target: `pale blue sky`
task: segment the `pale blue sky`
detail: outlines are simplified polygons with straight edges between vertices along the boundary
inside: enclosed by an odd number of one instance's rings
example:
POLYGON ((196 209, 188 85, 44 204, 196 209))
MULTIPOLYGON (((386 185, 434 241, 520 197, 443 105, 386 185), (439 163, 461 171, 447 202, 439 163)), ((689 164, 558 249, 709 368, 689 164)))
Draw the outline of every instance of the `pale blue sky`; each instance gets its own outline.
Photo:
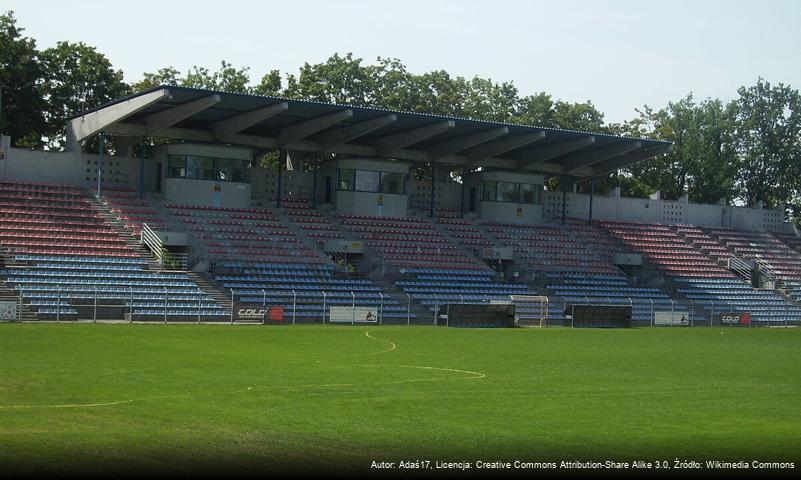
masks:
POLYGON ((45 49, 59 40, 83 41, 100 49, 124 72, 126 81, 139 80, 144 72, 171 65, 184 72, 194 64, 216 69, 223 58, 237 66, 250 66, 254 82, 272 68, 295 73, 304 62, 318 63, 335 53, 351 52, 371 63, 378 56, 399 58, 415 74, 442 68, 454 75, 489 77, 496 81, 513 81, 523 95, 544 91, 567 101, 593 101, 611 123, 633 118, 635 108, 645 104, 659 108, 693 91, 696 97, 735 98, 738 86, 754 84, 760 75, 773 83, 784 82, 801 89, 801 0, 697 1, 542 1, 434 0, 356 1, 289 0, 281 1, 161 1, 139 0, 135 2, 2 0, 0 10, 15 10, 19 25, 45 49))

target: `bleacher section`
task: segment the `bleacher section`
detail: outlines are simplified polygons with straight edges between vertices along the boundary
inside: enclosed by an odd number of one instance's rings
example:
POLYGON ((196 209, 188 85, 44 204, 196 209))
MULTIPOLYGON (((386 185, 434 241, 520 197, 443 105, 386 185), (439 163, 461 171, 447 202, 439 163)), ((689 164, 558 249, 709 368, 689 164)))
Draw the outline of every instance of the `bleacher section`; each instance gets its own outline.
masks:
POLYGON ((0 182, 0 247, 4 248, 6 267, 0 273, 7 282, 37 314, 37 318, 62 320, 95 318, 95 303, 103 319, 121 319, 149 320, 156 315, 160 320, 166 313, 173 321, 185 318, 211 320, 226 315, 225 311, 200 290, 185 272, 154 272, 147 269, 147 262, 111 228, 107 225, 80 189, 74 187, 43 184, 0 182))
POLYGON ((337 216, 347 228, 364 241, 367 245, 380 254, 388 265, 400 268, 427 268, 476 270, 481 268, 476 260, 467 256, 438 231, 426 219, 414 217, 380 217, 337 214, 337 216))
POLYGON ((523 262, 531 270, 541 273, 585 273, 591 275, 619 275, 620 271, 609 263, 600 259, 590 248, 588 241, 597 237, 593 235, 585 235, 583 230, 578 227, 571 231, 569 226, 564 227, 557 225, 531 225, 485 222, 481 225, 490 232, 503 243, 514 248, 515 258, 523 262))
POLYGON ((792 250, 785 244, 767 232, 747 232, 724 229, 707 229, 710 235, 718 240, 721 245, 743 259, 754 260, 765 267, 777 279, 795 281, 801 280, 801 254, 792 250))
MULTIPOLYGON (((395 322, 414 321, 415 315, 388 295, 384 295, 370 280, 336 273, 336 267, 322 253, 321 249, 311 249, 268 208, 231 209, 167 204, 171 215, 186 226, 188 231, 206 248, 209 258, 215 265, 215 280, 225 289, 232 292, 237 305, 244 307, 282 307, 285 321, 307 322, 322 321, 329 307, 339 305, 374 306, 380 310, 380 321, 395 322)), ((324 240, 343 237, 329 221, 305 202, 297 200, 282 200, 284 212, 311 240, 321 247, 324 240)))
POLYGON ((801 318, 801 306, 791 303, 773 291, 754 289, 737 279, 714 278, 680 278, 675 280, 683 286, 677 289, 697 305, 706 308, 717 324, 720 314, 726 313, 739 313, 748 312, 751 316, 751 322, 756 323, 769 324, 789 322, 798 322, 801 318))
POLYGON ((656 224, 632 223, 613 221, 601 221, 597 223, 626 245, 641 253, 649 262, 669 275, 681 277, 685 276, 715 278, 735 278, 734 274, 725 269, 707 255, 696 248, 668 226, 656 224))
POLYGON ((284 322, 326 322, 328 307, 335 306, 375 307, 378 321, 382 323, 406 323, 415 319, 415 315, 388 295, 384 295, 370 280, 338 276, 332 264, 288 264, 284 263, 266 264, 235 262, 224 262, 221 267, 231 273, 219 274, 215 277, 226 289, 230 289, 237 300, 246 306, 273 307, 282 307, 284 322))
MULTIPOLYGON (((548 289, 561 297, 567 305, 619 305, 632 307, 632 321, 637 322, 641 325, 648 325, 652 323, 655 312, 675 312, 682 311, 686 308, 680 303, 673 300, 667 295, 656 288, 638 287, 630 286, 625 276, 621 275, 588 275, 579 273, 558 275, 560 274, 547 274, 549 281, 554 282, 547 285, 548 289)), ((688 317, 688 321, 694 320, 688 317)))
POLYGON ((156 209, 156 205, 150 199, 141 199, 137 198, 137 194, 134 190, 123 187, 107 187, 103 194, 103 198, 108 205, 111 212, 116 214, 123 223, 124 221, 124 227, 129 230, 132 234, 138 237, 141 231, 143 223, 147 223, 150 228, 154 230, 167 230, 165 221, 156 209))
POLYGON ((320 245, 324 244, 327 240, 338 239, 343 239, 344 235, 324 216, 318 211, 312 208, 306 200, 292 199, 283 199, 281 203, 283 211, 290 220, 304 232, 306 236, 313 240, 320 245))
POLYGON ((215 262, 291 263, 289 264, 321 264, 327 262, 322 254, 303 245, 292 231, 277 218, 269 209, 263 208, 234 209, 172 204, 165 204, 172 216, 185 225, 187 231, 197 239, 206 247, 209 260, 215 262))
POLYGON ((792 233, 775 233, 774 236, 783 242, 791 248, 796 251, 801 253, 801 237, 796 235, 792 233))
POLYGON ((460 218, 458 213, 453 209, 437 209, 436 222, 441 225, 448 233, 453 238, 461 245, 463 249, 473 252, 474 255, 478 255, 481 248, 494 246, 494 242, 489 238, 469 220, 460 218))
MULTIPOLYGON (((766 324, 786 320, 796 322, 801 319, 801 308, 773 291, 756 289, 723 266, 730 255, 734 253, 734 242, 723 245, 705 230, 689 225, 678 225, 670 226, 654 224, 599 221, 599 225, 626 245, 643 254, 644 258, 664 272, 677 286, 676 291, 691 302, 691 309, 706 310, 697 313, 713 323, 719 323, 719 313, 751 313, 751 322, 766 324)), ((753 249, 750 245, 737 252, 741 255, 753 249)), ((739 242, 735 245, 746 247, 739 242)), ((732 233, 728 230, 719 233, 732 233)))
POLYGON ((510 295, 538 295, 524 284, 520 283, 500 283, 493 280, 493 272, 484 270, 411 268, 404 271, 410 280, 396 280, 396 285, 401 288, 416 301, 429 308, 432 312, 436 312, 439 305, 450 303, 458 303, 475 304, 488 303, 493 300, 507 301, 511 302, 510 295))

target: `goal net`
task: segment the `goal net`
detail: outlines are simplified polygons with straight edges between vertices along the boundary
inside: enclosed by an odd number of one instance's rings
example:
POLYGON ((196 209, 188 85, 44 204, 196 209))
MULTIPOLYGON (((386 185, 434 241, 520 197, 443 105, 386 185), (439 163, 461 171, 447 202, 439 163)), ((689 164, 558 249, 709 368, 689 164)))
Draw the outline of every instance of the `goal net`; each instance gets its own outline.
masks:
POLYGON ((543 327, 547 326, 547 319, 548 315, 549 301, 547 296, 517 295, 511 295, 512 302, 515 306, 515 324, 518 326, 539 327, 543 327))

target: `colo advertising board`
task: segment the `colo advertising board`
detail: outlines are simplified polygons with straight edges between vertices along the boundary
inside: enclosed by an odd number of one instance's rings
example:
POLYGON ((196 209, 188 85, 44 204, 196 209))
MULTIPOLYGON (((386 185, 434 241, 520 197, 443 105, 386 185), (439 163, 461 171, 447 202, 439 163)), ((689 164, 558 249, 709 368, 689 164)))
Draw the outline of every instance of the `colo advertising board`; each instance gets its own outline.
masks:
POLYGON ((731 312, 729 313, 720 313, 718 319, 721 324, 736 325, 750 325, 750 312, 731 312))
POLYGON ((333 323, 376 323, 378 318, 378 307, 338 307, 332 306, 330 309, 330 314, 329 321, 333 323))

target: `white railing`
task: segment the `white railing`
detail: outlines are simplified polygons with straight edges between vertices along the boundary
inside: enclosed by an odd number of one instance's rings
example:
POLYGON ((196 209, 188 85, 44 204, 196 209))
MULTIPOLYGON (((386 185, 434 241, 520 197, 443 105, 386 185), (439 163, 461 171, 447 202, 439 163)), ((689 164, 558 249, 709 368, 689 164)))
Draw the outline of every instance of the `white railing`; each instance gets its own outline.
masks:
POLYGON ((170 269, 187 269, 188 257, 188 253, 177 253, 171 252, 165 248, 161 239, 146 223, 143 223, 140 238, 141 243, 147 246, 159 262, 161 266, 170 269))

